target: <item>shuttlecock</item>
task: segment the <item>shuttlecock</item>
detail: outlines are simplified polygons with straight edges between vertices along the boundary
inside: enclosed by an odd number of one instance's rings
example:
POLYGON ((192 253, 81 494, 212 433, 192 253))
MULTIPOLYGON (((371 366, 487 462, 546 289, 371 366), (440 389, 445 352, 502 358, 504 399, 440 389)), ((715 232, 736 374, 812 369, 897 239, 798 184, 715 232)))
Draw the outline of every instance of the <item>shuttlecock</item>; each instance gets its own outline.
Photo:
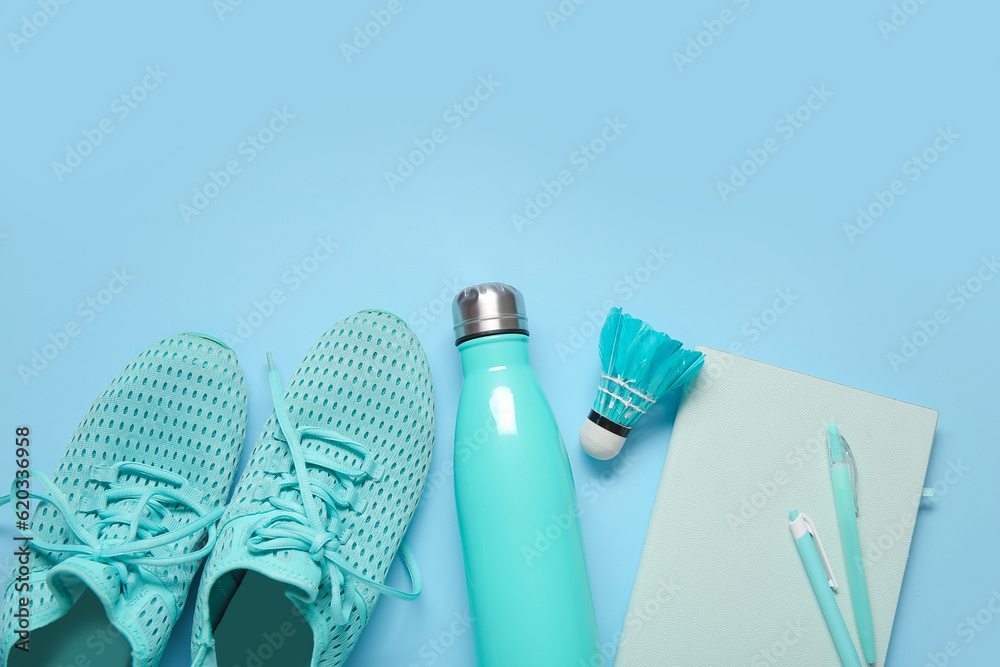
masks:
POLYGON ((579 434, 582 448, 591 456, 601 460, 611 459, 618 454, 632 426, 661 396, 683 385, 697 374, 704 360, 703 353, 682 349, 682 343, 652 328, 645 322, 622 312, 621 308, 615 307, 609 313, 600 333, 599 344, 602 373, 594 405, 579 434))

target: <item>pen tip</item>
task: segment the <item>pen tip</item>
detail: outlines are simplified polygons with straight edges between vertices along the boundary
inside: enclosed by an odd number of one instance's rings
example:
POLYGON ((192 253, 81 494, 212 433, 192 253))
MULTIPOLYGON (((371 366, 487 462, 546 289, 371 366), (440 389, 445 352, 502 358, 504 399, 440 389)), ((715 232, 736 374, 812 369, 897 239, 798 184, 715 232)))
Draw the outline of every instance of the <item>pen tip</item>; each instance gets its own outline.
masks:
POLYGON ((798 517, 799 513, 795 510, 791 510, 789 513, 789 521, 793 521, 798 517))

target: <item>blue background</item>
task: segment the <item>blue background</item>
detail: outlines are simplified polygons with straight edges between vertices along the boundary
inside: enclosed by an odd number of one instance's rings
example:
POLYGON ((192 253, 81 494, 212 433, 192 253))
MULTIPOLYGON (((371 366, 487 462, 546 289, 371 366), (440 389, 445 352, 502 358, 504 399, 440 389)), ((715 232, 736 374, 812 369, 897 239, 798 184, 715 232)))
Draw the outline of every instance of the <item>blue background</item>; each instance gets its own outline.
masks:
MULTIPOLYGON (((34 465, 52 471, 77 420, 111 377, 145 346, 175 332, 194 330, 231 338, 244 366, 250 391, 250 444, 269 413, 264 351, 272 350, 288 373, 318 336, 340 318, 366 306, 390 309, 410 321, 426 347, 436 384, 438 438, 432 478, 409 535, 424 574, 425 592, 414 604, 383 599, 349 665, 471 665, 474 660, 451 479, 454 416, 461 379, 446 306, 457 286, 497 279, 519 286, 528 300, 533 360, 567 441, 583 509, 582 521, 600 633, 610 656, 622 624, 677 401, 667 401, 634 432, 627 465, 594 462, 581 453, 574 437, 593 397, 598 365, 592 316, 612 301, 685 342, 725 349, 738 342, 751 357, 941 410, 927 481, 940 492, 920 513, 886 664, 922 665, 952 641, 960 651, 947 664, 987 665, 1000 653, 1000 618, 968 637, 956 628, 1000 590, 997 377, 1000 280, 975 282, 983 260, 1000 251, 996 206, 997 3, 910 1, 895 14, 890 1, 840 3, 740 2, 663 3, 590 0, 556 23, 557 1, 492 3, 401 1, 391 21, 354 54, 343 50, 388 3, 244 2, 224 12, 207 0, 191 3, 70 2, 34 32, 22 24, 42 9, 31 0, 12 0, 0 11, 3 139, 0 262, 3 283, 2 430, 26 423, 35 431, 34 465), (717 185, 770 138, 779 148, 724 200, 717 185), (80 331, 35 377, 17 370, 71 321, 80 331), (844 231, 897 178, 906 190, 859 236, 844 231), (115 127, 71 172, 52 167, 104 119, 115 127), (241 144, 268 124, 275 108, 295 116, 251 162, 241 144), (392 188, 385 176, 438 129, 446 140, 392 188), (195 215, 180 211, 232 159, 241 171, 195 215), (958 136, 914 182, 906 164, 949 129, 958 136), (116 269, 134 277, 99 313, 79 304, 100 296, 116 269), (577 151, 599 136, 608 118, 627 127, 592 160, 577 151), (573 179, 553 200, 537 196, 565 169, 573 179), (137 90, 149 66, 167 74, 152 90, 137 90), (516 225, 511 215, 531 213, 526 197, 545 205, 528 225, 516 225), (794 297, 786 313, 768 313, 779 289, 794 297), (319 238, 338 245, 326 261, 312 262, 319 238), (276 289, 282 298, 267 318, 254 312, 276 289), (777 122, 796 111, 805 118, 790 136, 777 122), (474 108, 458 126, 446 110, 463 102, 474 108), (931 337, 918 332, 940 309, 946 318, 931 337), (833 95, 804 111, 813 87, 833 95), (500 85, 470 102, 482 77, 500 85), (123 118, 121 95, 144 98, 123 118), (673 53, 688 49, 696 56, 679 67, 673 53), (651 248, 670 255, 665 263, 649 262, 651 248)), ((189 665, 190 609, 175 630, 163 665, 189 665)), ((13 454, 0 457, 0 478, 13 474, 13 454)))

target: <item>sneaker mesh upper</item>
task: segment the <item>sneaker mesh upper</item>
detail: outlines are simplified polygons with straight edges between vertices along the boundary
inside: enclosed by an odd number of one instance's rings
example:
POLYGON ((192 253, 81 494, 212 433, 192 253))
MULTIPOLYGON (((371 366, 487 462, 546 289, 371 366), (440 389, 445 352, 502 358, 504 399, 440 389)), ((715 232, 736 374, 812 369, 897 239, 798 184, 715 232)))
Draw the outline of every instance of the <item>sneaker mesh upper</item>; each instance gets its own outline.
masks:
MULTIPOLYGON (((414 333, 397 316, 379 311, 362 311, 341 321, 319 339, 289 379, 284 398, 294 428, 318 427, 335 430, 369 449, 385 470, 381 480, 367 479, 356 491, 367 502, 362 512, 340 511, 348 532, 338 551, 353 568, 375 581, 383 582, 414 512, 426 480, 434 442, 434 406, 430 370, 422 348, 414 333)), ((289 470, 292 460, 273 411, 258 440, 221 525, 235 518, 269 511, 266 488, 274 470, 289 470)), ((346 626, 334 626, 330 609, 333 591, 328 577, 323 578, 313 610, 324 617, 329 634, 318 663, 322 667, 340 666, 353 648, 363 627, 356 608, 346 626)), ((242 547, 223 528, 216 548, 208 560, 203 582, 215 582, 223 572, 219 563, 234 548, 242 547)), ((303 450, 354 464, 354 455, 333 444, 306 438, 302 441, 303 450)), ((309 478, 334 492, 340 483, 336 475, 317 468, 309 468, 309 478)), ((206 619, 209 591, 199 593, 195 622, 196 630, 206 619)), ((370 610, 374 607, 379 593, 363 583, 358 586, 370 610)), ((281 496, 298 500, 298 491, 285 491, 281 496)))
MULTIPOLYGON (((225 503, 237 468, 245 435, 247 398, 244 376, 233 351, 217 342, 188 333, 163 340, 144 351, 116 376, 89 408, 75 430, 52 479, 76 510, 105 494, 106 487, 92 479, 92 469, 122 462, 141 463, 184 477, 200 503, 209 511, 225 503)), ((199 562, 192 562, 168 567, 147 567, 173 593, 175 605, 156 595, 143 601, 140 608, 129 607, 127 613, 135 614, 145 647, 135 647, 134 667, 156 664, 185 599, 199 562)), ((31 618, 44 624, 59 615, 58 604, 44 580, 45 573, 67 557, 31 550, 30 567, 34 582, 30 595, 31 618)), ((30 532, 46 542, 61 544, 77 542, 52 504, 41 502, 34 509, 30 532)), ((5 632, 3 647, 8 650, 16 621, 12 616, 18 595, 9 580, 0 628, 5 632)), ((157 549, 156 556, 165 557, 192 552, 204 538, 203 532, 157 549)), ((117 525, 104 528, 101 541, 109 545, 125 541, 129 527, 117 525)), ((115 483, 136 486, 160 485, 144 477, 121 474, 115 483)), ((107 595, 117 596, 118 579, 110 566, 103 586, 107 595)), ((98 518, 95 513, 77 512, 77 518, 87 531, 93 531, 98 518)), ((178 510, 170 521, 180 527, 197 518, 193 512, 178 510)))

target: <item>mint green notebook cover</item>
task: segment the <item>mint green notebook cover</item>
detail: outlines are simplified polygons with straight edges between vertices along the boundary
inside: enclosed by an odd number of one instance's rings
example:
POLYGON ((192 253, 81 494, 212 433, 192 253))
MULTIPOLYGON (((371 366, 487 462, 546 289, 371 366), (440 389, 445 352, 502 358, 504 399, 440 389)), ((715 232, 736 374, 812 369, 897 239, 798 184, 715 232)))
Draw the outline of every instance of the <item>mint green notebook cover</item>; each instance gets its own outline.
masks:
POLYGON ((855 453, 859 483, 859 530, 874 621, 878 665, 884 664, 938 416, 936 411, 715 350, 696 347, 706 355, 705 366, 683 400, 675 422, 615 661, 615 667, 687 666, 718 667, 837 666, 841 663, 789 530, 788 510, 795 509, 813 518, 838 580, 837 602, 860 654, 832 488, 825 435, 827 423, 836 422, 855 453))

